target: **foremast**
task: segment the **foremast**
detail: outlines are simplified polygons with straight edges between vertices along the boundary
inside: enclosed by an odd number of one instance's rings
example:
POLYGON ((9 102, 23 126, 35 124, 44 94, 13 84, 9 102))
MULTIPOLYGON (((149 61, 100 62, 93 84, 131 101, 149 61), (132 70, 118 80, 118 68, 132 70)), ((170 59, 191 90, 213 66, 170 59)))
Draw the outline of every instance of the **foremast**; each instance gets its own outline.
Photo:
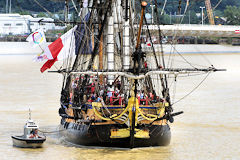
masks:
MULTIPOLYGON (((138 33, 137 36, 137 40, 136 44, 135 51, 132 56, 133 62, 133 68, 132 73, 135 75, 139 75, 141 69, 143 65, 143 59, 145 56, 143 52, 141 51, 140 42, 140 38, 142 29, 144 13, 145 12, 145 8, 147 5, 147 4, 144 0, 141 4, 141 16, 140 20, 138 33)), ((138 81, 136 78, 134 81, 134 98, 130 99, 131 100, 130 103, 132 103, 129 114, 131 118, 130 119, 130 147, 133 148, 134 146, 134 138, 135 130, 136 122, 135 124, 136 118, 136 108, 139 104, 137 102, 137 89, 138 81), (131 102, 134 101, 136 102, 131 102)))

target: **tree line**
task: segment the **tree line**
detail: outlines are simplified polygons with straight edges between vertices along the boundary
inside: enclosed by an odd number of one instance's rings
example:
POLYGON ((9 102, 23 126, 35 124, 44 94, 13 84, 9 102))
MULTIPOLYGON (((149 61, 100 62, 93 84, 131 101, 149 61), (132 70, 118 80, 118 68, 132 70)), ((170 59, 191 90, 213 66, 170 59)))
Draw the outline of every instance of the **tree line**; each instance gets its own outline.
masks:
MULTIPOLYGON (((186 24, 190 23, 193 24, 197 24, 201 23, 201 16, 198 16, 201 12, 200 6, 205 6, 204 0, 189 0, 188 11, 184 13, 186 5, 187 0, 168 0, 166 6, 164 10, 163 15, 159 15, 160 20, 162 24, 172 24, 181 22, 186 24)), ((38 5, 35 1, 31 0, 11 0, 11 9, 12 13, 28 14, 32 14, 34 13, 40 16, 46 16, 46 10, 50 11, 50 13, 63 14, 64 2, 59 2, 48 0, 37 0, 39 3, 38 5), (43 5, 41 8, 39 5, 43 5), (46 9, 45 11, 42 7, 46 9)), ((240 25, 240 19, 239 21, 240 13, 240 0, 215 0, 211 0, 212 8, 218 5, 213 12, 216 21, 219 17, 223 17, 226 21, 225 24, 234 25, 240 25), (218 4, 219 1, 222 2, 218 4)), ((7 0, 3 0, 5 1, 0 1, 0 13, 7 13, 9 10, 9 8, 6 8, 6 4, 7 0)), ((149 4, 146 8, 146 13, 152 14, 152 9, 150 6, 155 0, 146 0, 149 4)), ((158 13, 161 13, 165 0, 157 0, 158 6, 158 13)), ((141 9, 140 4, 141 0, 135 0, 135 9, 139 12, 141 9)), ((207 15, 206 9, 204 9, 204 15, 207 15)), ((73 6, 70 12, 74 12, 73 6)), ((208 23, 208 19, 205 19, 205 23, 208 23)), ((156 19, 156 16, 153 17, 156 19)), ((69 5, 72 6, 72 4, 69 5)))

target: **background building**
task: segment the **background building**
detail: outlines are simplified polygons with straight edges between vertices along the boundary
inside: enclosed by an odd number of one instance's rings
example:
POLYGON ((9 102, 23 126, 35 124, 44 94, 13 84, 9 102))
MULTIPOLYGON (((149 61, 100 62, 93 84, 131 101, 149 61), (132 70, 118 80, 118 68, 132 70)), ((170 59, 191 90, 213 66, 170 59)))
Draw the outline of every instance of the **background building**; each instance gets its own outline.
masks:
MULTIPOLYGON (((39 18, 35 18, 29 15, 11 14, 0 14, 0 34, 1 36, 8 35, 20 35, 29 34, 29 33, 41 28, 46 32, 48 30, 52 30, 56 29, 56 27, 54 23, 43 23, 45 22, 38 23, 39 20, 43 21, 47 21, 54 22, 54 19, 50 18, 44 18, 46 17, 39 18)), ((58 27, 57 27, 58 29, 60 28, 58 27)))

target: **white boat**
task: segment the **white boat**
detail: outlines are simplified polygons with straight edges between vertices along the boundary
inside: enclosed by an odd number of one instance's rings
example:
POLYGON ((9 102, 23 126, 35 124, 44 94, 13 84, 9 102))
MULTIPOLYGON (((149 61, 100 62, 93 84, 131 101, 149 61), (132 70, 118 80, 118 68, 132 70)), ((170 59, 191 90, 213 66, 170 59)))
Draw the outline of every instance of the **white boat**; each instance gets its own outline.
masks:
POLYGON ((13 144, 13 146, 25 148, 37 148, 42 147, 43 144, 46 139, 47 138, 43 135, 39 135, 38 131, 39 127, 38 126, 31 118, 31 115, 29 119, 26 123, 24 127, 24 135, 18 136, 12 136, 13 144))

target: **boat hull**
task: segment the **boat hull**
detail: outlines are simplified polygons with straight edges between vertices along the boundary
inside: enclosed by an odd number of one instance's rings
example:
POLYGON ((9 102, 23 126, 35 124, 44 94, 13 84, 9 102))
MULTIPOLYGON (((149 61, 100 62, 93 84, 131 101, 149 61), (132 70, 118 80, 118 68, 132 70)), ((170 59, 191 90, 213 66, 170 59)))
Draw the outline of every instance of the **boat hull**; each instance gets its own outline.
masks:
MULTIPOLYGON (((129 148, 130 146, 130 138, 110 138, 111 134, 111 128, 115 127, 113 126, 115 125, 96 125, 78 124, 70 122, 71 123, 63 123, 60 127, 62 131, 61 133, 63 137, 64 135, 65 140, 74 144, 80 145, 93 146, 115 147, 120 147, 129 148)), ((165 146, 169 144, 170 142, 171 137, 171 133, 169 125, 152 125, 152 126, 148 128, 149 132, 150 138, 134 138, 134 147, 139 147, 160 146, 165 146)))
POLYGON ((43 138, 39 138, 35 139, 31 138, 32 139, 28 138, 24 138, 23 136, 12 136, 13 146, 24 148, 38 148, 42 147, 43 144, 46 139, 45 137, 43 138))

